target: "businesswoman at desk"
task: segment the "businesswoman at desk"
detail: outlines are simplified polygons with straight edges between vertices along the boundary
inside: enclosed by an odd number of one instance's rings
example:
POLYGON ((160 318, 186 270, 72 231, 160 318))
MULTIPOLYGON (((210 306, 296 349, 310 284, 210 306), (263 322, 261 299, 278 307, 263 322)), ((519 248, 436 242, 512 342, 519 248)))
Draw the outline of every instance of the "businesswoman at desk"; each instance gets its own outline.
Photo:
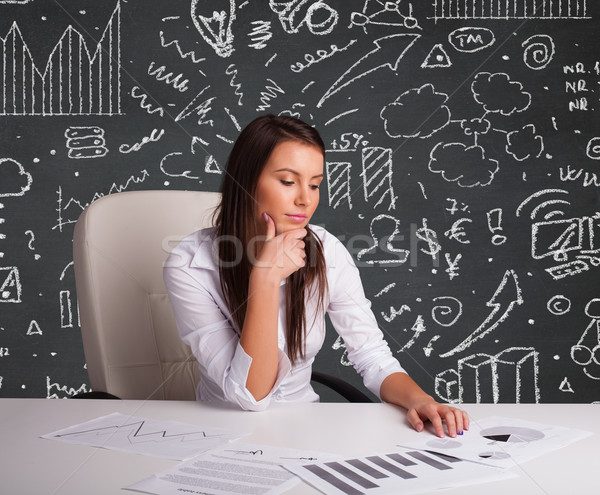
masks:
POLYGON ((246 410, 263 411, 273 401, 319 401, 310 384, 312 362, 325 341, 325 312, 346 344, 349 359, 364 381, 366 387, 383 400, 406 408, 408 421, 420 432, 424 421, 431 420, 437 435, 444 436, 444 422, 448 436, 460 435, 468 426, 468 416, 458 409, 434 401, 404 371, 389 349, 364 293, 359 273, 349 253, 338 239, 323 228, 308 224, 319 202, 319 186, 323 179, 324 143, 314 128, 295 118, 267 115, 255 119, 239 135, 229 157, 222 187, 222 201, 216 212, 215 227, 198 231, 185 238, 172 252, 165 266, 164 278, 181 338, 189 345, 197 359, 201 378, 197 390, 198 400, 231 402, 246 410))

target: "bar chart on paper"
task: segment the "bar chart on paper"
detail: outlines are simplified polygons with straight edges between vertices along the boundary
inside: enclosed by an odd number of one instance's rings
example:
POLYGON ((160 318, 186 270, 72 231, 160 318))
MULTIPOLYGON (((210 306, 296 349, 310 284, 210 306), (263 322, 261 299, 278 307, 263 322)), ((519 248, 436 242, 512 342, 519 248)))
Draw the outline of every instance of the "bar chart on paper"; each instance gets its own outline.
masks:
POLYGON ((399 449, 397 452, 344 459, 337 461, 307 464, 300 466, 284 466, 289 470, 325 493, 352 495, 395 493, 410 494, 438 488, 442 486, 460 486, 478 481, 495 480, 508 475, 494 468, 463 461, 459 458, 441 453, 427 452, 409 449, 399 449))
POLYGON ((589 18, 587 0, 464 0, 434 0, 435 20, 450 19, 582 19, 589 18))

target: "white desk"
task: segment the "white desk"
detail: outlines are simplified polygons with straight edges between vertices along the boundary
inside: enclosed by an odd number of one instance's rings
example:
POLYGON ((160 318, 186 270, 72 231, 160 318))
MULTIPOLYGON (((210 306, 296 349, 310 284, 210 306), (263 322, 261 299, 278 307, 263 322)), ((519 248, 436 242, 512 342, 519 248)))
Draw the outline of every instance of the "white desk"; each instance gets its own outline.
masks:
MULTIPOLYGON (((228 428, 252 432, 238 441, 260 443, 304 449, 317 449, 336 453, 356 455, 393 450, 394 446, 428 433, 417 434, 407 424, 403 410, 387 404, 356 404, 334 403, 287 405, 277 405, 265 412, 253 413, 193 402, 84 400, 0 399, 0 493, 7 495, 106 495, 134 493, 120 489, 177 463, 173 461, 41 439, 41 435, 113 412, 152 418, 228 428)), ((600 494, 600 405, 468 405, 464 406, 473 420, 493 415, 499 415, 594 431, 595 435, 512 469, 519 477, 514 479, 444 491, 448 495, 537 495, 600 494)), ((321 493, 303 483, 287 493, 293 495, 321 493)))

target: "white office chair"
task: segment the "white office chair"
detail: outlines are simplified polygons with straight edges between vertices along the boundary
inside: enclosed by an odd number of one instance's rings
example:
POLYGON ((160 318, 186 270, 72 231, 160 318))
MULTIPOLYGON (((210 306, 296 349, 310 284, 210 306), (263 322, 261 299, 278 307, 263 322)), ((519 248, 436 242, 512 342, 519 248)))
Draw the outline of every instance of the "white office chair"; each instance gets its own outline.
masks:
MULTIPOLYGON (((100 198, 86 208, 76 223, 73 242, 73 256, 83 344, 90 384, 95 394, 81 394, 81 397, 109 396, 124 399, 194 400, 199 376, 196 360, 189 348, 179 337, 172 308, 163 281, 162 273, 164 261, 180 240, 191 232, 212 225, 212 215, 220 200, 220 193, 207 192, 155 190, 118 193, 100 198)), ((351 385, 335 377, 313 372, 313 380, 329 386, 349 401, 370 402, 369 398, 351 385)))

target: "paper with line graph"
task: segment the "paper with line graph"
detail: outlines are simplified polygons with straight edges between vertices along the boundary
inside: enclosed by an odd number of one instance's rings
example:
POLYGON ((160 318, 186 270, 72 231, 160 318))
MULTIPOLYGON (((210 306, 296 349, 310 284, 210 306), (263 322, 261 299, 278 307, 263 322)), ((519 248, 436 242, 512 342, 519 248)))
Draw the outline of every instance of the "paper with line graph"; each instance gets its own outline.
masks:
POLYGON ((183 460, 190 458, 198 454, 222 445, 230 440, 241 437, 245 434, 231 430, 188 424, 172 421, 165 421, 125 415, 118 413, 112 413, 95 419, 44 435, 41 437, 72 443, 172 459, 183 460))

